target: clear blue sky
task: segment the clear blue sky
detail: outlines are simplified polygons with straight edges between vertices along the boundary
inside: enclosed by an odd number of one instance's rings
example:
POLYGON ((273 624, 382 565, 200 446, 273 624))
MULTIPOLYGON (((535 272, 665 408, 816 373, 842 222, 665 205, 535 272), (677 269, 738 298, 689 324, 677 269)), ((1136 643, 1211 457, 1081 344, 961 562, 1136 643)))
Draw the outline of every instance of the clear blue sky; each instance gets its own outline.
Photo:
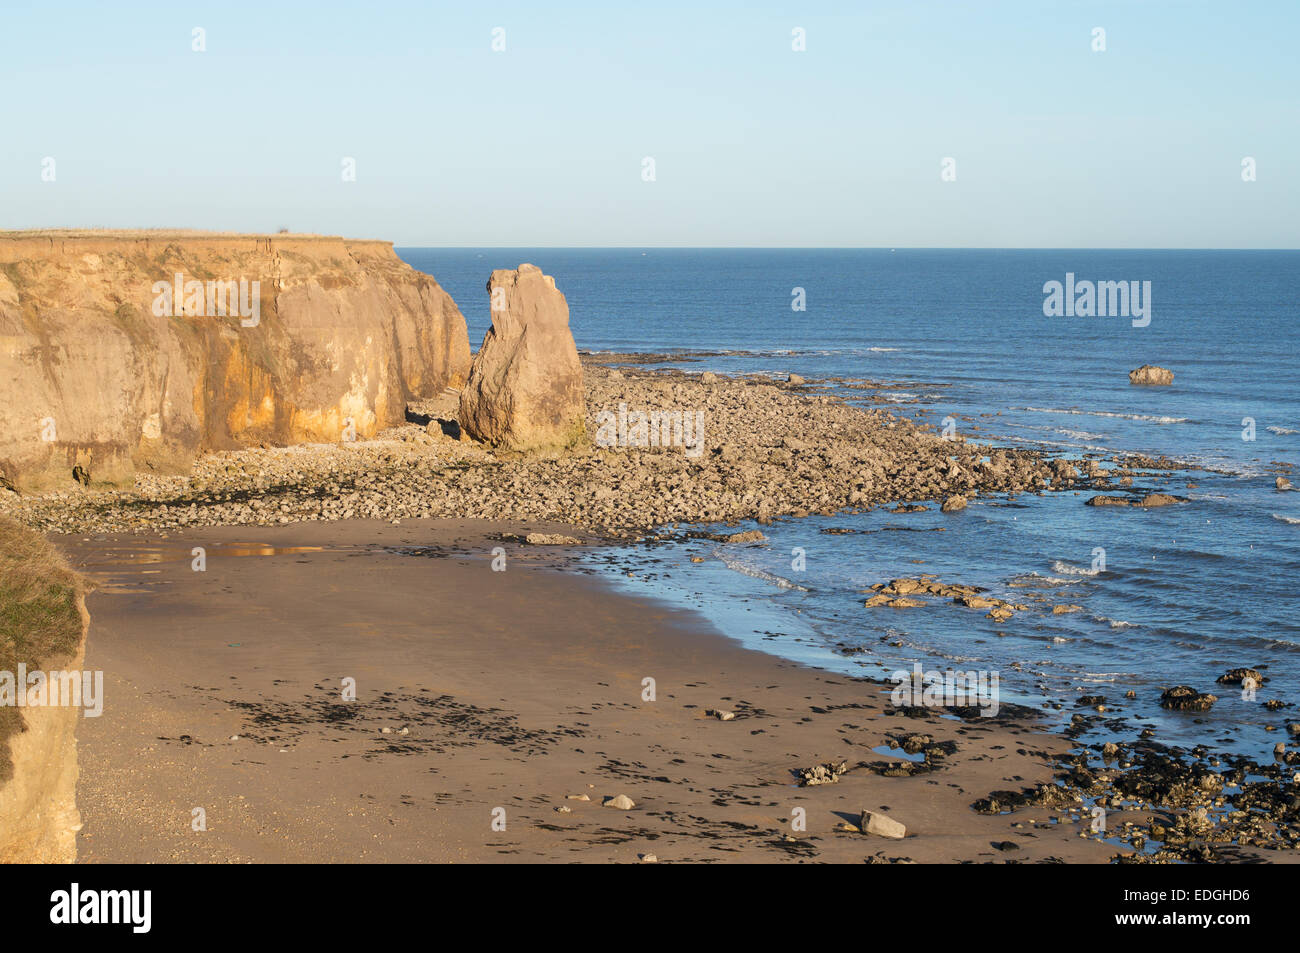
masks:
POLYGON ((491 4, 282 2, 14 3, 6 0, 0 33, 0 227, 91 226, 310 231, 392 239, 400 245, 583 245, 1297 247, 1300 224, 1300 1, 1183 0, 788 3, 491 4), (1257 182, 1240 180, 1245 155, 1257 159, 1257 182), (956 158, 957 181, 940 179, 942 158, 956 158), (206 30, 206 53, 191 51, 193 27, 206 30), (341 181, 344 156, 356 159, 356 182, 341 181), (1107 51, 1092 52, 1092 29, 1105 28, 1107 51), (807 51, 790 49, 794 27, 806 29, 807 51), (644 156, 656 159, 656 182, 641 180, 644 156), (505 28, 506 51, 491 50, 494 27, 505 28), (46 156, 55 158, 55 182, 40 180, 46 156))

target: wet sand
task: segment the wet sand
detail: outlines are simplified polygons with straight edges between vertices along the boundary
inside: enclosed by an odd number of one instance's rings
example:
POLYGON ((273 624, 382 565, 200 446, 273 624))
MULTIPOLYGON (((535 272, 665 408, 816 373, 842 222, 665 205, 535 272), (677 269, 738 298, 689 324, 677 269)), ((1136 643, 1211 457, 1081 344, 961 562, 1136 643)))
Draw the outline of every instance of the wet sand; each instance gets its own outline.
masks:
POLYGON ((1066 740, 1015 719, 910 718, 894 710, 882 685, 807 668, 743 647, 690 614, 619 595, 572 565, 562 549, 501 541, 501 533, 581 530, 548 524, 405 520, 204 528, 173 534, 57 538, 59 546, 100 585, 87 601, 92 618, 85 665, 105 672, 105 712, 79 726, 81 862, 636 862, 647 853, 664 862, 1028 861, 1106 862, 1118 848, 1079 836, 1088 821, 1054 823, 1055 811, 1028 809, 997 817, 976 814, 969 805, 990 792, 1048 781, 1066 740), (857 764, 905 760, 871 749, 916 730, 957 746, 928 773, 888 778, 857 764), (865 808, 885 812, 909 828, 903 841, 838 829, 865 808), (843 758, 851 768, 836 784, 797 788, 792 771, 843 758), (602 806, 602 800, 623 793, 637 803, 629 812, 602 806), (207 549, 206 572, 191 569, 195 546, 207 549), (341 699, 344 678, 356 679, 356 702, 341 699), (794 808, 806 809, 806 831, 791 830, 794 808), (506 549, 506 571, 492 571, 495 546, 506 549), (656 701, 642 700, 645 678, 656 679, 656 701), (192 830, 195 807, 205 811, 206 831, 192 830), (736 712, 729 722, 705 715, 711 707, 736 712), (496 808, 504 808, 505 830, 493 829, 496 808))

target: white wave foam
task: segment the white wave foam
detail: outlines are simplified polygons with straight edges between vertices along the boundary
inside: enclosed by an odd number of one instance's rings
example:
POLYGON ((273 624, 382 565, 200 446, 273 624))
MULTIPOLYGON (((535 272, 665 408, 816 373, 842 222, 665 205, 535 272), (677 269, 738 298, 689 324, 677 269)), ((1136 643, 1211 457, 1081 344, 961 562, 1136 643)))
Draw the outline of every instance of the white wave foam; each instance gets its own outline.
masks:
POLYGON ((805 587, 797 584, 790 580, 762 569, 748 565, 733 557, 732 557, 715 550, 715 555, 728 569, 771 584, 781 588, 804 592, 810 591, 805 587))
POLYGON ((1060 560, 1052 562, 1052 568, 1054 572, 1069 576, 1095 576, 1099 574, 1101 570, 1076 566, 1060 560))
POLYGON ((1122 419, 1151 422, 1162 424, 1170 424, 1189 423, 1191 419, 1156 415, 1115 413, 1102 411, 1089 411, 1074 409, 1056 409, 1027 406, 1012 409, 1031 412, 1094 416, 1106 418, 1122 419))
POLYGON ((1057 576, 1043 576, 1036 572, 1031 572, 1013 578, 1010 582, 1009 586, 1020 588, 1039 586, 1059 586, 1072 584, 1071 580, 1057 576))
POLYGON ((1300 525, 1300 518, 1286 516, 1275 513, 1271 514, 1273 519, 1282 522, 1293 525, 1300 525))
POLYGON ((1273 433, 1281 435, 1291 435, 1300 433, 1300 430, 1277 426, 1270 426, 1265 429, 1273 433))

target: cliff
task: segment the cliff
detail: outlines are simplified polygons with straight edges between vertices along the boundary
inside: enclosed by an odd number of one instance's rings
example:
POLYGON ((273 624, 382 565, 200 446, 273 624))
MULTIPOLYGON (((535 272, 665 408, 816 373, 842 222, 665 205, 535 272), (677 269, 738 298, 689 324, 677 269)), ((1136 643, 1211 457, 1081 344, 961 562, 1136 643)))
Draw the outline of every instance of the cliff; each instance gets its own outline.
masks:
POLYGON ((32 704, 34 697, 25 693, 25 706, 17 705, 17 692, 27 692, 25 672, 40 671, 45 674, 81 671, 89 617, 84 604, 84 582, 43 537, 10 521, 0 520, 0 661, 0 863, 34 863, 73 862, 76 854, 76 833, 81 827, 76 801, 78 770, 75 731, 85 709, 61 704, 66 690, 59 687, 57 698, 47 693, 46 704, 32 704))
POLYGON ((465 382, 471 362, 465 320, 448 294, 431 278, 402 263, 388 243, 306 235, 244 235, 175 231, 0 232, 0 481, 19 489, 40 489, 68 482, 128 484, 137 468, 160 473, 186 472, 197 454, 212 450, 365 437, 403 421, 407 402, 465 382))

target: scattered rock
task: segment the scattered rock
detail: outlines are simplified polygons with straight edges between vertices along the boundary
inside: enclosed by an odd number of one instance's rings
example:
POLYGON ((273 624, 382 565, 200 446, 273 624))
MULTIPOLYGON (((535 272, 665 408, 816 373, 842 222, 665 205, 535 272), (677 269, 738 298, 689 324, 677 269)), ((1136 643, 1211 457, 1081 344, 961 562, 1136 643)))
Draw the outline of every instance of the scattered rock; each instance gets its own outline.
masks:
POLYGON ((729 721, 735 718, 734 712, 711 708, 706 710, 706 715, 713 717, 721 721, 729 721))
POLYGON ((963 496, 959 495, 955 495, 947 498, 941 506, 941 512, 945 513, 958 512, 964 510, 967 506, 967 499, 963 496))
POLYGON ((583 540, 570 536, 559 534, 530 533, 525 536, 525 540, 528 544, 535 545, 581 545, 583 540))
POLYGON ((867 810, 862 810, 859 826, 863 833, 895 839, 903 839, 906 835, 906 826, 881 813, 867 810))
POLYGON ((815 765, 809 768, 798 769, 795 773, 800 786, 812 786, 833 783, 837 782, 842 774, 848 771, 847 762, 842 760, 837 762, 831 762, 815 765))
POLYGON ((1174 374, 1171 370, 1148 364, 1129 372, 1130 384, 1148 386, 1166 386, 1173 384, 1174 374))
POLYGON ((621 794, 613 797, 608 798, 603 802, 602 806, 625 811, 632 810, 636 805, 634 801, 626 795, 621 794))
POLYGON ((787 382, 793 385, 802 385, 806 383, 805 379, 799 375, 795 374, 789 374, 787 378, 787 382))
POLYGON ((1256 686, 1262 685, 1267 679, 1257 670, 1253 668, 1235 668, 1216 678, 1217 684, 1240 685, 1248 678, 1253 680, 1256 686))
POLYGON ((1160 493, 1151 493, 1144 497, 1137 505, 1144 507, 1155 507, 1169 505, 1182 502, 1187 502, 1186 498, 1160 493))
POLYGON ((745 543, 761 541, 766 539, 765 535, 759 530, 749 530, 729 535, 724 537, 725 542, 732 543, 745 543))
POLYGON ((1218 699, 1211 694, 1197 692, 1194 688, 1184 685, 1165 690, 1160 697, 1160 706, 1167 709, 1185 711, 1208 711, 1218 699))
POLYGON ((1275 488, 1279 491, 1287 491, 1294 490, 1290 480, 1282 476, 1278 476, 1275 481, 1275 488))

